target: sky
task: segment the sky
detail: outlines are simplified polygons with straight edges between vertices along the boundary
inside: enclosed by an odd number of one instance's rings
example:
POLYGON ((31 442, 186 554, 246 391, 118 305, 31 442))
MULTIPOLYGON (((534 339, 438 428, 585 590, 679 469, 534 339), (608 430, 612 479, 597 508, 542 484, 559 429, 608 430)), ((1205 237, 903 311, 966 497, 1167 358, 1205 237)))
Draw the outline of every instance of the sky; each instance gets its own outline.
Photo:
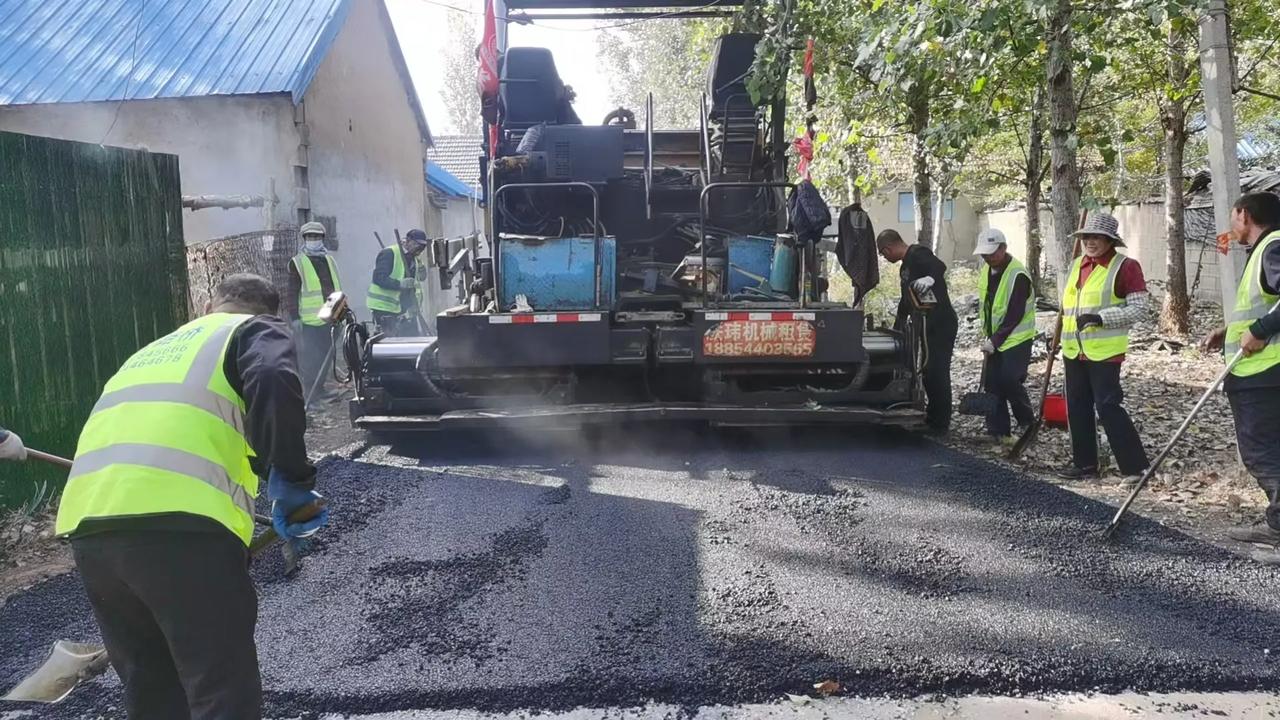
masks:
MULTIPOLYGON (((445 5, 483 13, 485 0, 386 0, 403 52, 433 135, 458 134, 459 128, 454 127, 445 108, 441 94, 444 65, 444 49, 450 43, 464 43, 473 48, 480 38, 451 38, 442 36, 450 10, 445 5)), ((599 123, 613 107, 609 100, 609 82, 598 70, 596 51, 599 33, 593 29, 599 22, 562 20, 542 26, 510 25, 510 46, 533 46, 551 48, 561 79, 578 93, 575 108, 585 124, 599 123)))

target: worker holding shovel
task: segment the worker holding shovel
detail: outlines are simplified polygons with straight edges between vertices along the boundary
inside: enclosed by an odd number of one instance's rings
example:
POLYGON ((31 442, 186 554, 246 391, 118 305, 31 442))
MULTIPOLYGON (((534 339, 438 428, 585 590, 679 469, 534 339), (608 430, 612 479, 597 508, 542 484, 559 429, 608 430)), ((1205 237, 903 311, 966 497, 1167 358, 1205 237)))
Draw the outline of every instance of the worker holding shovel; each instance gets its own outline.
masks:
MULTIPOLYGON (((268 475, 273 527, 284 538, 307 537, 327 522, 327 511, 320 510, 307 522, 289 522, 286 518, 321 502, 313 489, 316 473, 304 450, 305 414, 293 343, 287 324, 279 318, 279 296, 266 279, 253 275, 233 275, 217 286, 208 313, 138 351, 108 381, 83 430, 57 516, 55 533, 69 540, 111 663, 123 682, 125 709, 130 720, 215 719, 257 720, 261 715, 261 686, 254 636, 257 613, 256 593, 247 569, 260 476, 268 475)), ((23 454, 12 432, 2 444, 6 458, 23 454)))
POLYGON ((1249 249, 1250 254, 1237 293, 1237 299, 1228 325, 1207 337, 1201 347, 1207 352, 1224 348, 1229 359, 1238 352, 1243 356, 1234 362, 1223 384, 1233 412, 1239 452, 1245 466, 1258 482, 1269 501, 1264 517, 1253 526, 1229 530, 1228 537, 1237 541, 1269 546, 1271 550, 1255 552, 1252 558, 1267 565, 1280 565, 1280 448, 1280 342, 1268 342, 1280 333, 1280 310, 1276 309, 1280 296, 1280 196, 1260 192, 1243 195, 1235 204, 1231 216, 1231 236, 1249 249))
POLYGON ((994 400, 985 418, 986 431, 999 442, 1008 445, 1014 444, 1009 410, 1020 427, 1027 427, 1036 419, 1025 385, 1036 330, 1035 319, 1035 298, 1030 276, 1024 265, 1007 252, 1007 239, 999 229, 989 228, 979 232, 974 253, 986 262, 985 273, 980 269, 978 278, 980 331, 983 338, 981 349, 984 354, 983 386, 994 400))

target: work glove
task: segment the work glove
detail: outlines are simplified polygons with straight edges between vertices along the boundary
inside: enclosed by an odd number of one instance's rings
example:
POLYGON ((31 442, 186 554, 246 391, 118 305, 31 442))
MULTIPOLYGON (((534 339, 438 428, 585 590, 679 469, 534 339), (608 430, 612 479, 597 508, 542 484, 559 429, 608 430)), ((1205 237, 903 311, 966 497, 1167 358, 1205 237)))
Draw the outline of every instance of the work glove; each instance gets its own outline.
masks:
POLYGON ((1102 318, 1099 314, 1091 313, 1083 314, 1078 317, 1078 327, 1083 330, 1092 327, 1103 327, 1103 322, 1102 318))
POLYGON ((934 284, 934 279, 931 277, 926 276, 926 277, 919 278, 911 282, 911 288, 918 293, 926 293, 934 284))
POLYGON ((279 536, 291 540, 307 538, 313 535, 328 522, 329 512, 327 508, 322 509, 319 515, 305 523, 288 523, 287 518, 295 511, 317 500, 321 499, 321 495, 313 490, 308 490, 288 481, 282 473, 272 467, 268 480, 268 497, 272 501, 271 516, 273 527, 279 536))
POLYGON ((417 288, 419 283, 417 279, 413 277, 407 277, 399 281, 401 290, 412 290, 417 288))
POLYGON ((0 460, 9 460, 18 462, 25 461, 27 457, 27 453, 24 445, 20 437, 15 433, 0 428, 0 460))
POLYGON ((986 355, 990 355, 995 353, 996 349, 991 340, 987 339, 982 342, 980 348, 981 352, 986 355))

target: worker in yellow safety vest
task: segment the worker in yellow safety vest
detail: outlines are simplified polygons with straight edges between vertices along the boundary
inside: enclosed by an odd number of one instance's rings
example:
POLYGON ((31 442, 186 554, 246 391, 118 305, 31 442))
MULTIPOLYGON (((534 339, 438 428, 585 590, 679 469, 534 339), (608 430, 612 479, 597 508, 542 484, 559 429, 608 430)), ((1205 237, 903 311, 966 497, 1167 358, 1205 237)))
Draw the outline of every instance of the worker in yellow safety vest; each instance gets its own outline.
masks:
POLYGON ((286 517, 316 500, 314 470, 304 444, 305 414, 292 337, 279 312, 279 295, 265 278, 240 273, 226 278, 216 289, 206 314, 139 350, 108 380, 83 429, 56 519, 56 534, 68 538, 111 661, 124 685, 124 705, 130 720, 170 718, 256 720, 261 717, 261 688, 255 644, 256 594, 248 572, 248 555, 260 478, 267 475, 273 527, 291 541, 311 535, 327 522, 327 510, 308 523, 288 523, 286 517))
POLYGON ((426 275, 419 258, 430 242, 423 230, 413 229, 408 232, 400 243, 380 251, 376 258, 367 301, 372 316, 380 331, 388 336, 421 334, 426 330, 416 324, 420 321, 424 296, 423 287, 426 275))
POLYGON ((1019 426, 1024 427, 1033 422, 1034 414, 1025 385, 1036 330, 1035 319, 1035 296, 1030 275, 1024 265, 1008 253, 1006 237, 1000 229, 988 228, 978 234, 974 252, 984 260, 986 267, 979 270, 978 283, 980 332, 983 339, 981 349, 985 356, 983 386, 997 400, 985 419, 986 431, 1000 443, 1012 444, 1010 409, 1019 426))
POLYGON ((1264 192, 1245 194, 1235 203, 1231 218, 1231 236, 1249 249, 1249 258, 1239 285, 1229 324, 1208 336, 1202 346, 1207 352, 1225 347, 1228 358, 1241 351, 1242 357, 1232 368, 1223 385, 1233 412, 1239 455, 1266 495, 1268 504, 1263 518, 1252 526, 1232 529, 1226 534, 1236 541, 1270 546, 1270 550, 1254 552, 1254 559, 1269 565, 1280 565, 1280 448, 1280 342, 1270 342, 1280 331, 1280 311, 1274 310, 1280 298, 1280 196, 1264 192))
POLYGON ((332 344, 331 327, 316 315, 329 295, 342 289, 337 264, 326 248, 326 228, 322 223, 312 221, 301 226, 302 250, 290 261, 289 268, 287 300, 295 301, 287 307, 287 315, 292 321, 298 348, 298 356, 304 392, 309 392, 318 378, 322 380, 329 372, 331 364, 326 362, 332 344))
POLYGON ((1149 313, 1150 297, 1139 262, 1117 251, 1126 246, 1118 233, 1118 221, 1110 214, 1099 212, 1088 217, 1083 227, 1074 233, 1081 238, 1082 254, 1071 265, 1062 298, 1062 345, 1066 397, 1073 464, 1057 473, 1066 480, 1096 477, 1099 469, 1097 423, 1100 419, 1121 476, 1139 476, 1150 464, 1135 425, 1122 404, 1121 369, 1128 347, 1129 328, 1149 313))

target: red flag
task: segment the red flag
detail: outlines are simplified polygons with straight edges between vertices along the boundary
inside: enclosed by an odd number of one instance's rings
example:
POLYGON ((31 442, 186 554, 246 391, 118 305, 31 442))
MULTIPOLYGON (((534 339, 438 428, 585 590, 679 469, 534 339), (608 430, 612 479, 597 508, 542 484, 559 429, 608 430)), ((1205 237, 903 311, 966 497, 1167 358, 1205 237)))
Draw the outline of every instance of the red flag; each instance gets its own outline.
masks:
POLYGON ((496 25, 494 11, 493 0, 487 0, 482 38, 476 52, 479 63, 477 77, 477 89, 482 99, 488 99, 496 96, 499 88, 496 25))

